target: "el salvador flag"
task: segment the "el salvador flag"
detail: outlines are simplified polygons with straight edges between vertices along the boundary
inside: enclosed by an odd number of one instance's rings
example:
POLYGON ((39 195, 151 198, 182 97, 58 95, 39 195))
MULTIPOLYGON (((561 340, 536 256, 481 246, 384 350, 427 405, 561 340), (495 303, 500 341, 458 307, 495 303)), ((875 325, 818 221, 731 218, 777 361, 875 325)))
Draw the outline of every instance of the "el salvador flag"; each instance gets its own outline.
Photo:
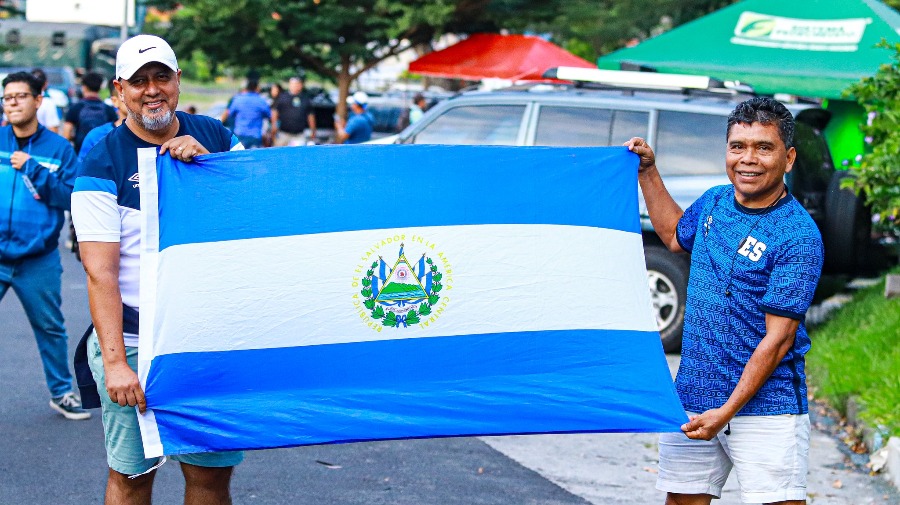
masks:
POLYGON ((149 409, 140 419, 146 457, 198 452, 402 438, 537 433, 677 431, 686 418, 673 387, 651 311, 639 223, 636 174, 637 157, 623 148, 551 148, 379 145, 284 148, 211 154, 186 165, 148 149, 139 151, 142 219, 139 371, 149 409))

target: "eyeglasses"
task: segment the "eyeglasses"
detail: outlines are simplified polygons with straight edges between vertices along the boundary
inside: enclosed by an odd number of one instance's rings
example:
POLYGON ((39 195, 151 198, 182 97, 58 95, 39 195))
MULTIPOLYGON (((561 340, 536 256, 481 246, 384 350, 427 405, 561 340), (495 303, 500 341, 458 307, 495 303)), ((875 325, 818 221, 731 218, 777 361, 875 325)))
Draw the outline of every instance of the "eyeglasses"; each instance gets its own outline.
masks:
POLYGON ((11 103, 20 101, 24 100, 28 97, 37 96, 31 93, 21 92, 23 93, 17 93, 13 94, 3 95, 2 98, 3 103, 11 103))

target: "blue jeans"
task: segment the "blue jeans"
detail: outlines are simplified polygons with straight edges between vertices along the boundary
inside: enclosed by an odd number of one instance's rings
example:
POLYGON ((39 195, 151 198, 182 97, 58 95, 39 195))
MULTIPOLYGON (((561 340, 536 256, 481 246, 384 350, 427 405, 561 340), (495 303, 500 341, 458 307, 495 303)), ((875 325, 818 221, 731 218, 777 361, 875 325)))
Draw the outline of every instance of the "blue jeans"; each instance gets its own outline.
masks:
POLYGON ((72 377, 68 363, 68 339, 61 310, 61 280, 62 268, 58 249, 55 249, 46 255, 11 261, 0 261, 0 301, 11 286, 21 302, 34 332, 43 365, 46 381, 52 397, 59 397, 72 390, 72 377))

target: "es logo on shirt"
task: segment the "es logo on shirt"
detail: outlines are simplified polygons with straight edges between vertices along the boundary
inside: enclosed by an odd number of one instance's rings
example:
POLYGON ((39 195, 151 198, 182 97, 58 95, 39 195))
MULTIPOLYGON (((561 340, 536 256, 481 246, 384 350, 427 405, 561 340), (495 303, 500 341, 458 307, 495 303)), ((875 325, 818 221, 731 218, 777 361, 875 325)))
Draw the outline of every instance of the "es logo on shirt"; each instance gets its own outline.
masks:
POLYGON ((747 236, 742 243, 737 252, 755 262, 759 260, 766 249, 767 245, 751 236, 747 236))

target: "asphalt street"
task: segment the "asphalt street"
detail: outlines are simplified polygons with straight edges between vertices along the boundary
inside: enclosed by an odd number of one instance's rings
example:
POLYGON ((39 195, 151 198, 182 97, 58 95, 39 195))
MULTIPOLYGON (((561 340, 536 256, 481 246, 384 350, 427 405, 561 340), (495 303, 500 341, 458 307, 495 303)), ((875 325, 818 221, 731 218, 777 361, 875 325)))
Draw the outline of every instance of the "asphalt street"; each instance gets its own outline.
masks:
MULTIPOLYGON (((436 439, 319 446, 248 452, 245 462, 237 468, 232 488, 236 504, 480 504, 661 504, 664 496, 653 489, 656 460, 655 434, 600 434, 436 439)), ((101 503, 107 469, 99 411, 88 421, 68 421, 51 411, 33 336, 17 298, 10 292, 0 304, 0 505, 60 505, 101 503)), ((835 440, 819 432, 814 437, 813 466, 811 473, 810 503, 842 505, 873 503, 900 503, 898 496, 880 477, 870 477, 847 466, 835 440)), ((72 254, 64 251, 63 300, 71 351, 89 321, 84 273, 72 254)), ((158 473, 154 503, 179 504, 183 486, 177 464, 167 463, 158 473)), ((733 481, 721 505, 739 504, 733 481)))

